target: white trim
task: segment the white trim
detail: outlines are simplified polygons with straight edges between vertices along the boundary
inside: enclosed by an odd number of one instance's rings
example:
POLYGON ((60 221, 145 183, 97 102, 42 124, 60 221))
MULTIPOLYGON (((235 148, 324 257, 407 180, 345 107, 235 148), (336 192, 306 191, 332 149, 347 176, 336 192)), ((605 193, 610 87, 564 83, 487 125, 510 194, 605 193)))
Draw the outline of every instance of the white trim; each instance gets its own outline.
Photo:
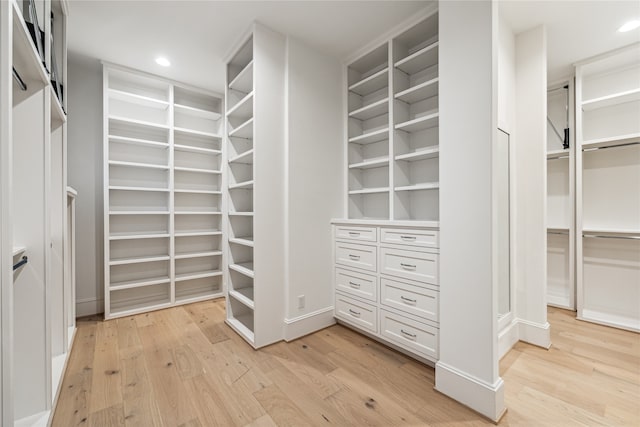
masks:
POLYGON ((286 318, 284 320, 284 339, 288 342, 330 326, 334 325, 336 322, 333 316, 334 310, 333 305, 319 310, 290 319, 286 318))
POLYGON ((591 309, 583 309, 581 315, 577 317, 580 320, 585 321, 635 332, 640 332, 640 321, 636 318, 612 314, 612 313, 601 312, 591 309))
POLYGON ((547 349, 551 346, 550 325, 548 322, 541 324, 521 319, 518 319, 519 339, 522 341, 547 349))
POLYGON ((104 312, 104 298, 91 297, 89 298, 78 298, 76 301, 76 317, 82 317, 102 313, 104 312))
POLYGON ((504 381, 499 377, 495 383, 491 384, 487 383, 454 368, 439 361, 436 364, 435 372, 436 376, 436 390, 448 396, 455 396, 455 400, 460 402, 493 421, 497 423, 506 411, 504 404, 504 381))
POLYGON ((519 333, 518 320, 514 319, 505 327, 501 329, 498 335, 498 358, 501 359, 508 353, 519 340, 519 333))

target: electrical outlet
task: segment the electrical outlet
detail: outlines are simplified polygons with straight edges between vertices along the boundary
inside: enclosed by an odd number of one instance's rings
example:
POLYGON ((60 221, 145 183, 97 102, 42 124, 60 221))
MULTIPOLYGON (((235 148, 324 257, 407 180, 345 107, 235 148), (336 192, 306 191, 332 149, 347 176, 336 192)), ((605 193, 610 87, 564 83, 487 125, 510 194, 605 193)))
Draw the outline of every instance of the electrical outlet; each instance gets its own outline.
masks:
POLYGON ((299 309, 303 309, 305 306, 305 297, 304 295, 300 295, 299 297, 298 295, 298 307, 299 309))

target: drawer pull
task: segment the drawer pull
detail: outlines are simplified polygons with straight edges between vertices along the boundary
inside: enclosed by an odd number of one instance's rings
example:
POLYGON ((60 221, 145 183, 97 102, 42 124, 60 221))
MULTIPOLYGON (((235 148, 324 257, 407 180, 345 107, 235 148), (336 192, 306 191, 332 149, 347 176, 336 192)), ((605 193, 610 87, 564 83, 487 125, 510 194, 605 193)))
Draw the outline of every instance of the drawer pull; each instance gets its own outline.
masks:
POLYGON ((410 337, 410 338, 414 339, 418 336, 416 334, 412 334, 408 332, 404 331, 406 330, 401 329, 401 333, 406 336, 410 337))
POLYGON ((362 314, 359 312, 357 312, 351 309, 349 309, 349 313, 354 316, 357 317, 358 317, 362 314))
POLYGON ((404 296, 399 297, 404 301, 410 303, 414 303, 414 304, 418 301, 415 299, 411 299, 404 296))
POLYGON ((360 232, 353 232, 351 231, 347 233, 351 236, 360 236, 360 232))
POLYGON ((403 263, 400 263, 401 266, 406 269, 410 269, 412 270, 416 268, 416 265, 407 264, 403 263))
POLYGON ((362 286, 358 283, 356 283, 354 282, 350 281, 348 282, 350 286, 355 288, 359 288, 362 286))
POLYGON ((358 255, 349 254, 348 256, 353 260, 359 260, 360 258, 360 256, 358 255))
POLYGON ((402 235, 399 237, 403 240, 408 241, 415 241, 416 239, 416 237, 414 236, 408 236, 402 235))

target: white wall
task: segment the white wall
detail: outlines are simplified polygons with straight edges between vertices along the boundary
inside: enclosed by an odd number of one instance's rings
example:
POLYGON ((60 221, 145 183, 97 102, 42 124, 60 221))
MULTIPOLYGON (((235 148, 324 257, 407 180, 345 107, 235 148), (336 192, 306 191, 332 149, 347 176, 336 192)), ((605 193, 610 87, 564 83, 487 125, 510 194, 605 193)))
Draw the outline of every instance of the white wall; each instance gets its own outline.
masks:
POLYGON ((102 70, 99 61, 71 54, 69 58, 68 69, 68 185, 78 190, 76 210, 76 301, 77 317, 103 312, 103 225, 102 138, 102 70))
POLYGON ((287 145, 286 211, 287 220, 285 225, 287 229, 285 262, 287 266, 287 310, 285 318, 286 328, 285 337, 289 339, 333 323, 333 271, 331 229, 330 220, 341 215, 343 208, 341 164, 343 153, 341 105, 341 64, 335 59, 319 53, 292 38, 288 38, 287 49, 287 105, 286 116, 288 124, 287 145), (304 296, 305 306, 299 309, 298 296, 304 296))
POLYGON ((497 133, 497 7, 492 1, 476 1, 466 2, 449 1, 440 3, 439 15, 440 41, 440 141, 445 141, 441 144, 440 161, 440 245, 440 359, 436 366, 436 388, 493 420, 498 420, 504 411, 503 380, 499 377, 497 350, 497 292, 494 277, 493 183, 492 157, 497 133))
POLYGON ((516 240, 516 314, 519 324, 519 339, 537 345, 548 348, 550 344, 550 334, 546 308, 546 148, 547 81, 546 44, 546 30, 541 26, 516 35, 516 118, 517 140, 515 145, 516 159, 516 240))

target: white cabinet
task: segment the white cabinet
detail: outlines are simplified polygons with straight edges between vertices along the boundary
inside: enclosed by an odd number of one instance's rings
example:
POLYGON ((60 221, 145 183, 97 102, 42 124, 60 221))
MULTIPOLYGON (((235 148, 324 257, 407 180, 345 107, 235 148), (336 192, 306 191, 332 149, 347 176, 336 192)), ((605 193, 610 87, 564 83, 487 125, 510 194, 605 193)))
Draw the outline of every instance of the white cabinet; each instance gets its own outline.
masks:
POLYGON ((419 23, 403 31, 373 50, 350 61, 346 67, 345 102, 347 109, 345 132, 348 182, 347 187, 348 217, 354 219, 439 220, 439 152, 438 129, 439 120, 438 75, 438 14, 433 12, 419 23))
POLYGON ((378 340, 395 347, 420 360, 435 363, 438 358, 439 311, 438 250, 437 245, 438 223, 383 221, 334 220, 335 260, 335 317, 340 321, 361 331, 378 340), (381 236, 375 240, 358 241, 359 236, 381 236), (406 242, 403 237, 410 237, 406 242))
POLYGON ((104 72, 105 288, 105 315, 106 319, 222 296, 222 136, 223 128, 221 96, 118 66, 105 64, 104 72))
POLYGON ((640 332, 640 229, 640 42, 627 47, 581 62, 576 66, 576 118, 577 136, 576 159, 576 265, 578 318, 640 332))

